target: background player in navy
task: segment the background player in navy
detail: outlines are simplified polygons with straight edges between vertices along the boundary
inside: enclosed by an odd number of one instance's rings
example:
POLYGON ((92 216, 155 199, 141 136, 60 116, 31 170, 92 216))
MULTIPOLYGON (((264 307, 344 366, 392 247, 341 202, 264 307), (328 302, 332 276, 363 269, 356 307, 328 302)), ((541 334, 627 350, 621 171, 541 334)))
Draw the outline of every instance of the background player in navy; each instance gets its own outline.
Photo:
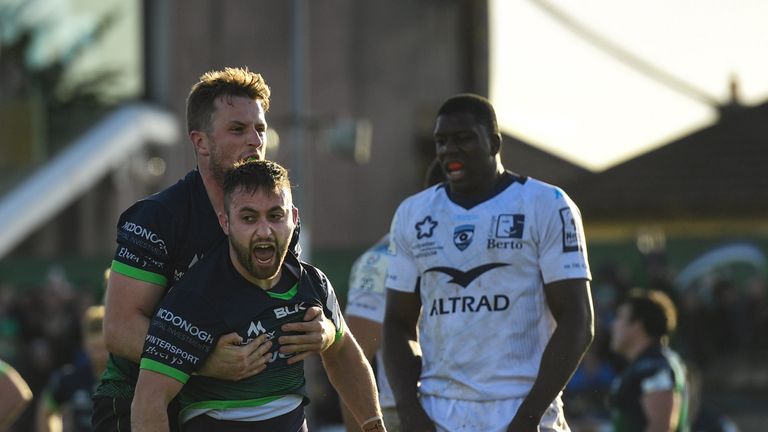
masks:
POLYGON ((688 393, 685 368, 678 355, 667 346, 669 336, 676 327, 677 316, 674 304, 665 293, 655 290, 632 290, 620 304, 611 329, 611 349, 628 360, 628 365, 616 379, 611 390, 610 401, 614 431, 619 432, 651 431, 678 432, 688 431, 688 393))
POLYGON ((199 264, 162 301, 152 321, 145 345, 133 406, 132 425, 134 431, 167 430, 166 405, 180 392, 182 429, 186 431, 222 430, 277 431, 293 432, 306 429, 303 408, 306 398, 303 362, 290 363, 291 354, 282 354, 278 350, 282 324, 300 319, 305 309, 311 305, 321 306, 338 330, 334 344, 320 355, 331 382, 352 411, 359 425, 383 429, 373 374, 352 334, 344 331, 344 322, 332 285, 321 271, 305 263, 300 263, 288 248, 299 213, 292 203, 290 185, 286 170, 274 162, 252 160, 243 163, 227 175, 224 185, 225 211, 219 214, 220 224, 230 240, 218 246, 199 264), (236 382, 193 376, 221 335, 233 331, 248 339, 266 334, 273 343, 267 368, 258 375, 236 382))
MULTIPOLYGON (((225 237, 218 223, 217 213, 223 210, 222 178, 236 161, 246 158, 264 159, 265 155, 267 126, 265 114, 269 107, 270 90, 260 75, 244 69, 227 69, 205 73, 192 88, 187 100, 187 130, 196 155, 197 167, 174 185, 135 204, 122 214, 118 223, 117 246, 106 294, 105 335, 108 349, 112 354, 94 399, 94 425, 96 431, 126 430, 129 426, 130 406, 140 358, 150 319, 160 300, 183 274, 205 256, 214 244, 225 237)), ((201 370, 201 374, 232 380, 238 380, 263 370, 266 360, 263 336, 243 346, 241 337, 233 333, 219 339, 219 344, 201 370)), ((335 329, 318 308, 310 308, 305 318, 313 321, 288 324, 285 329, 300 333, 283 337, 280 342, 283 353, 301 353, 291 359, 297 362, 312 353, 327 348, 333 339, 335 329)))
POLYGON ((446 176, 446 182, 409 197, 400 204, 391 226, 387 284, 388 292, 384 331, 384 355, 386 371, 396 400, 402 431, 567 431, 559 395, 593 339, 593 312, 589 285, 590 275, 579 209, 560 188, 506 171, 500 160, 501 138, 493 107, 487 99, 466 93, 448 99, 438 111, 434 132, 436 155, 446 176), (417 339, 422 351, 421 362, 410 346, 417 339))

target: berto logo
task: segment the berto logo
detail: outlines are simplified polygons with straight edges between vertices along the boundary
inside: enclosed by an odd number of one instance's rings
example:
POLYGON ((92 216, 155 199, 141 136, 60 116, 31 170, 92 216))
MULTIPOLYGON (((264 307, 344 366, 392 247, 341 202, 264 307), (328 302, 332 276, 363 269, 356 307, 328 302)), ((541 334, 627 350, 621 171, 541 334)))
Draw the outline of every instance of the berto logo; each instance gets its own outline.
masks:
POLYGON ((455 246, 461 251, 465 250, 471 243, 473 239, 475 229, 474 225, 462 225, 455 228, 453 236, 453 241, 455 246))

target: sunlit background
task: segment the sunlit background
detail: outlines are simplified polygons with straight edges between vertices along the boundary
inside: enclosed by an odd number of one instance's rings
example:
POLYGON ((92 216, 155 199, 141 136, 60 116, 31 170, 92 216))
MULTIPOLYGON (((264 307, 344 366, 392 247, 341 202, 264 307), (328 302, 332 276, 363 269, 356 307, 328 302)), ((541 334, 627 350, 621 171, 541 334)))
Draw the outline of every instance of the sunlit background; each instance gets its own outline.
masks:
POLYGON ((674 0, 623 1, 595 0, 577 2, 560 0, 507 1, 492 0, 490 6, 491 49, 490 96, 495 105, 503 129, 526 139, 537 146, 596 171, 610 167, 712 123, 717 120, 717 104, 731 103, 731 83, 735 82, 740 102, 750 105, 765 102, 768 98, 768 58, 765 54, 768 38, 766 27, 768 3, 761 0, 706 0, 702 1, 674 0))
MULTIPOLYGON (((494 103, 504 135, 503 159, 507 169, 561 186, 581 207, 589 249, 598 338, 564 396, 568 415, 574 432, 603 431, 607 422, 606 393, 619 362, 607 351, 607 332, 617 299, 632 286, 666 289, 677 300, 682 325, 673 342, 692 367, 698 412, 746 432, 763 430, 768 422, 768 235, 768 65, 768 2, 761 0, 578 1, 552 0, 323 0, 0 0, 0 358, 12 360, 38 391, 46 387, 51 372, 77 356, 76 316, 86 304, 102 302, 103 272, 113 257, 117 216, 132 203, 173 183, 196 165, 184 128, 184 101, 190 87, 204 71, 242 65, 262 73, 272 89, 268 156, 288 167, 296 184, 302 227, 303 257, 327 272, 343 304, 352 262, 387 231, 397 204, 422 187, 424 170, 434 157, 432 131, 435 112, 446 96, 469 91, 488 96, 494 103)), ((321 431, 341 430, 335 391, 317 375, 308 414, 321 431)), ((33 430, 34 411, 26 411, 16 432, 33 430)))

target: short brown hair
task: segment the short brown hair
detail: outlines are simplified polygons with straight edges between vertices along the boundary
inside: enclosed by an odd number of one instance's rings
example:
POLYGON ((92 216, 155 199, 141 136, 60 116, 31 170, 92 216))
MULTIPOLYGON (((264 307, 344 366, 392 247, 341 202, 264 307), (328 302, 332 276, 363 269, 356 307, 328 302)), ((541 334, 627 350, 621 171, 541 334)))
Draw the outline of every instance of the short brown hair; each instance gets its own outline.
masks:
POLYGON ((287 170, 276 162, 266 160, 249 159, 236 163, 233 170, 229 171, 226 175, 223 184, 225 206, 229 207, 231 194, 239 188, 246 192, 252 193, 258 190, 263 190, 269 193, 285 188, 290 191, 291 185, 287 170))
POLYGON ((247 67, 241 68, 226 68, 222 70, 206 72, 199 78, 199 82, 193 85, 187 98, 187 129, 188 133, 196 130, 209 132, 211 116, 214 110, 214 102, 220 97, 230 97, 237 96, 246 97, 256 100, 261 100, 265 112, 269 109, 270 88, 260 74, 249 71, 247 67))
POLYGON ((660 339, 669 335, 676 329, 677 321, 677 314, 675 305, 668 295, 662 291, 654 290, 633 289, 628 294, 626 299, 623 303, 629 305, 631 312, 631 321, 639 320, 642 324, 644 329, 649 336, 660 339))

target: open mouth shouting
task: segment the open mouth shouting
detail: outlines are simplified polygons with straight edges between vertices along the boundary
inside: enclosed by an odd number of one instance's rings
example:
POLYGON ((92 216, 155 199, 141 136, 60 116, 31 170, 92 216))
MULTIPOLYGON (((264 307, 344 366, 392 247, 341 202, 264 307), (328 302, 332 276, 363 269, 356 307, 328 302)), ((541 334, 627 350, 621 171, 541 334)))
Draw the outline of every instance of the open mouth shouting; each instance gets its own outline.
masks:
POLYGON ((276 248, 273 244, 269 243, 261 243, 254 246, 252 252, 254 258, 257 264, 264 265, 269 265, 273 263, 275 259, 276 253, 276 248))

